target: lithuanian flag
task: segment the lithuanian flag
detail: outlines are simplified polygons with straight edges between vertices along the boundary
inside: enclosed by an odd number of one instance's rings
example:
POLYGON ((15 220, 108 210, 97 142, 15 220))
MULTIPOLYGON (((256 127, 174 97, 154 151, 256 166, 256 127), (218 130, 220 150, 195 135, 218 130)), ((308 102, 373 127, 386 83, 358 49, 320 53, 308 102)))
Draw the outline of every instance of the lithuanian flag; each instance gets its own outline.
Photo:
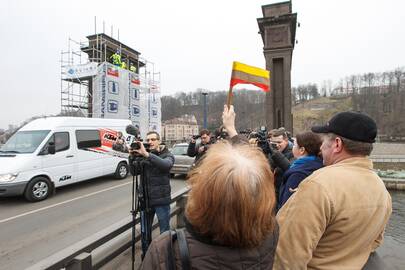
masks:
POLYGON ((231 90, 235 85, 240 83, 245 84, 252 84, 262 89, 263 91, 268 92, 270 89, 270 71, 255 67, 251 66, 238 62, 234 61, 233 64, 231 80, 230 85, 231 90))

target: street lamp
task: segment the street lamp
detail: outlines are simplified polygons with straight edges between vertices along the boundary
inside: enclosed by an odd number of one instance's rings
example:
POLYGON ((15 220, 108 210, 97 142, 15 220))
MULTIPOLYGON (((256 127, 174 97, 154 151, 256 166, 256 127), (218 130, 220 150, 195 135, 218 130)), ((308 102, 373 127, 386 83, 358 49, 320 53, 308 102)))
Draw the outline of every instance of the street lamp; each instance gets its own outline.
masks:
POLYGON ((203 115, 203 128, 206 129, 207 129, 207 98, 208 92, 205 90, 204 90, 201 92, 203 96, 203 104, 204 108, 203 115))

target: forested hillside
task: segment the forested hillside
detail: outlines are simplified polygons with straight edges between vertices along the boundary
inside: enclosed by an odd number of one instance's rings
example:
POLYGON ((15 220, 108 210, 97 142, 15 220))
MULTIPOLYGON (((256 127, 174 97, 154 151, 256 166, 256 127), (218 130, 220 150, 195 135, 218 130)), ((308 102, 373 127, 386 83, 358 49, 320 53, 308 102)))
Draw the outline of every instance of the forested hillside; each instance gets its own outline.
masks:
MULTIPOLYGON (((332 81, 324 81, 320 87, 311 83, 297 86, 292 88, 292 97, 294 120, 294 133, 304 130, 315 124, 323 123, 338 111, 349 110, 354 110, 367 113, 377 121, 380 136, 389 140, 405 140, 405 91, 405 72, 403 67, 380 73, 369 73, 348 76, 342 79, 333 87, 332 81)), ((234 91, 234 104, 237 115, 236 126, 240 129, 254 129, 265 124, 264 110, 265 92, 245 89, 234 91)), ((162 97, 162 121, 178 117, 184 114, 194 114, 199 124, 203 123, 203 96, 200 90, 187 93, 182 92, 175 95, 162 97)), ((220 125, 223 106, 226 102, 227 91, 210 92, 207 96, 208 112, 208 128, 213 129, 220 125)))

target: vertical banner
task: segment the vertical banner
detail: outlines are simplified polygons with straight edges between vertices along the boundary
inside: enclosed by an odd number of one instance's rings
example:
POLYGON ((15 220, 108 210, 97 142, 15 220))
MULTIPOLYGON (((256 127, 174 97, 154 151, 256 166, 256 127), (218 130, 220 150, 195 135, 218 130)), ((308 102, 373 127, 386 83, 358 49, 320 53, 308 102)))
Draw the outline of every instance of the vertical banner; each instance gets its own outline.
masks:
POLYGON ((149 129, 152 130, 157 131, 160 135, 161 131, 161 106, 160 91, 160 87, 157 81, 149 81, 149 117, 149 129))
POLYGON ((98 66, 96 76, 93 77, 92 102, 92 117, 95 118, 104 118, 105 116, 105 110, 106 106, 105 102, 106 94, 106 65, 103 65, 103 64, 98 66))
POLYGON ((148 131, 147 127, 144 124, 142 120, 144 117, 143 112, 144 112, 141 106, 141 101, 143 97, 141 91, 140 84, 140 80, 138 75, 134 73, 130 72, 130 104, 131 118, 130 118, 133 123, 134 127, 135 126, 140 130, 142 139, 143 138, 145 138, 146 134, 148 131))

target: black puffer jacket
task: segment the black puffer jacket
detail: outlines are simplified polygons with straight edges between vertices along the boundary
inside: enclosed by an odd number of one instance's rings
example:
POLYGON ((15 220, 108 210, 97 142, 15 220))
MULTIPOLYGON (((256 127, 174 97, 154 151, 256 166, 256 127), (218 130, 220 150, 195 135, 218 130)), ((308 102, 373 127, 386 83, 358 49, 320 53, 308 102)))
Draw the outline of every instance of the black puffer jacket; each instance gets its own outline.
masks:
MULTIPOLYGON (((144 178, 147 183, 148 190, 148 194, 150 206, 166 205, 170 204, 171 196, 170 175, 170 171, 174 163, 175 159, 172 153, 163 145, 162 145, 159 152, 151 152, 149 158, 143 160, 141 163, 143 166, 144 174, 144 178)), ((130 156, 130 162, 134 159, 130 156)), ((136 172, 132 171, 130 172, 133 174, 136 172)))

